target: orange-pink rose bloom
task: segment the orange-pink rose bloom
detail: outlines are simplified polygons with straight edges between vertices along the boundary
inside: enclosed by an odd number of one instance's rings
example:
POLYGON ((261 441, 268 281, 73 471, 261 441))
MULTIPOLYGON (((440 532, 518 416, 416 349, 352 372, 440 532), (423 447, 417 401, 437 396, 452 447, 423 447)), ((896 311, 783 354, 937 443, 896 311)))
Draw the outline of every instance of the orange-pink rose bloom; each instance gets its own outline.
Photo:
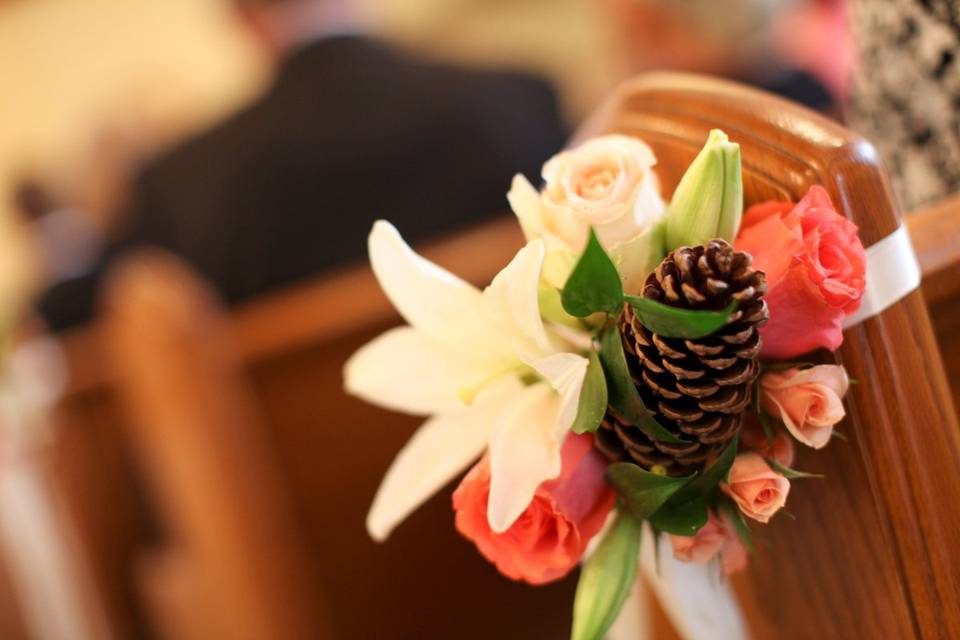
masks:
POLYGON ((727 576, 746 568, 747 560, 747 552, 728 516, 718 517, 711 510, 706 524, 692 537, 672 535, 670 537, 675 559, 698 564, 705 564, 719 555, 724 572, 727 576))
POLYGON ((591 436, 569 434, 562 449, 562 469, 560 477, 541 484, 526 510, 509 529, 499 534, 492 531, 487 521, 487 507, 490 485, 489 459, 484 458, 467 474, 453 495, 456 526, 461 533, 476 544, 480 552, 507 577, 537 585, 557 580, 567 574, 579 561, 590 539, 599 532, 614 503, 614 495, 603 479, 607 461, 593 449, 591 436))
POLYGON ((734 500, 745 515, 764 524, 785 504, 790 487, 790 481, 771 469, 760 453, 748 452, 738 454, 730 471, 728 481, 720 484, 722 491, 734 500))
POLYGON ((836 365, 819 365, 804 369, 791 369, 781 372, 769 372, 761 378, 761 404, 765 411, 781 419, 788 430, 800 442, 816 449, 824 447, 829 441, 834 427, 845 415, 842 398, 848 390, 849 379, 843 367, 836 365))
POLYGON ((735 244, 737 249, 752 254, 754 267, 765 272, 768 285, 766 299, 770 313, 769 322, 760 330, 763 341, 761 356, 772 359, 788 359, 821 347, 834 350, 842 343, 842 319, 859 308, 865 285, 865 253, 855 225, 836 212, 827 193, 822 187, 813 186, 799 203, 769 202, 753 206, 746 212, 735 244))

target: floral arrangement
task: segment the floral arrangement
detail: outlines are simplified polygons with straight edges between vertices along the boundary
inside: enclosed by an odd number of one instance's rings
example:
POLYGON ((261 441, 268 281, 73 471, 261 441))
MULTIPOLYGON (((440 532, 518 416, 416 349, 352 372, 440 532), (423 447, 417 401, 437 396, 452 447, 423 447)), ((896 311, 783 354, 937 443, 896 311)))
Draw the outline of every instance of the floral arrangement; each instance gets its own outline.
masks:
POLYGON ((796 360, 816 349, 834 350, 842 343, 842 320, 858 309, 865 285, 865 254, 854 225, 836 212, 825 189, 813 186, 800 202, 765 202, 744 210, 739 146, 715 129, 666 204, 660 196, 653 151, 640 140, 618 134, 599 137, 557 155, 544 165, 541 191, 518 175, 507 197, 529 242, 482 292, 413 252, 390 223, 377 221, 369 237, 370 261, 382 288, 408 324, 388 331, 359 350, 344 367, 347 391, 380 406, 429 417, 396 458, 377 493, 366 524, 372 537, 381 542, 414 509, 473 463, 453 495, 456 528, 506 577, 538 585, 559 579, 583 562, 574 608, 573 638, 601 638, 616 618, 635 578, 642 525, 667 538, 677 559, 695 563, 716 562, 727 574, 744 568, 751 545, 751 523, 766 523, 786 504, 792 480, 813 475, 792 469, 795 442, 818 450, 827 445, 844 413, 842 399, 850 383, 842 366, 796 360))

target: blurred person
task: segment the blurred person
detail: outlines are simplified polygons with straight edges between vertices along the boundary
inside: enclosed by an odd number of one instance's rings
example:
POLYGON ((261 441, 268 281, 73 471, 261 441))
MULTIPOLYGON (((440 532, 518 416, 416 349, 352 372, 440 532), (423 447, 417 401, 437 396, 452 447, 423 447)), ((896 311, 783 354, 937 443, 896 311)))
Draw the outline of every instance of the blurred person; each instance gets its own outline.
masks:
POLYGON ((516 171, 535 179, 542 163, 563 145, 565 135, 553 90, 540 80, 515 74, 469 71, 428 63, 383 45, 368 35, 365 18, 350 0, 233 0, 240 22, 276 65, 276 77, 265 95, 220 125, 149 163, 135 180, 127 222, 92 274, 56 285, 40 304, 42 313, 54 330, 76 325, 91 318, 100 276, 111 262, 134 247, 156 245, 185 257, 232 304, 363 256, 366 236, 374 218, 389 218, 414 241, 446 232, 507 209, 505 194, 516 171))
POLYGON ((852 0, 851 14, 860 56, 847 115, 850 125, 873 143, 884 161, 900 205, 906 213, 960 191, 960 61, 960 4, 955 0, 852 0))
POLYGON ((672 70, 723 76, 760 87, 820 111, 832 112, 835 106, 831 93, 812 74, 785 61, 778 55, 777 26, 785 11, 796 4, 796 0, 601 0, 610 13, 627 75, 649 70, 672 70))

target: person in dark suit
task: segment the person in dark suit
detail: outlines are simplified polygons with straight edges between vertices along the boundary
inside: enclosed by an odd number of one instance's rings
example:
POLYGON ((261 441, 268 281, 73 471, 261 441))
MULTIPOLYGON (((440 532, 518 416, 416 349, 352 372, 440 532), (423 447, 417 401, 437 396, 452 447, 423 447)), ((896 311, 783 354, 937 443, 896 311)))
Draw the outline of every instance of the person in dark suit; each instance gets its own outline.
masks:
POLYGON ((271 88, 251 106, 145 167, 135 182, 132 208, 124 229, 108 249, 98 269, 86 277, 56 285, 41 302, 41 312, 55 331, 84 322, 92 315, 100 276, 108 265, 133 248, 149 245, 165 248, 185 259, 216 287, 228 303, 236 303, 365 256, 365 237, 374 219, 388 218, 410 239, 417 240, 450 231, 508 209, 505 196, 515 172, 536 179, 543 162, 563 146, 565 135, 553 90, 541 80, 517 74, 469 71, 428 63, 364 36, 348 0, 235 0, 248 29, 279 63, 271 88))

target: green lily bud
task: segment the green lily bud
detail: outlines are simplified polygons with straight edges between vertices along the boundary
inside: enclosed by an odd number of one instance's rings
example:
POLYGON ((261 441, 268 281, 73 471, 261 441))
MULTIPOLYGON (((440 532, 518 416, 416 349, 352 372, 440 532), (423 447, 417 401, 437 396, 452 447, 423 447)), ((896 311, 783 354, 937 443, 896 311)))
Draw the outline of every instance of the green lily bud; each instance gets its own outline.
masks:
POLYGON ((740 225, 743 208, 743 187, 741 173, 740 145, 731 142, 723 131, 715 129, 711 131, 704 147, 686 171, 674 193, 666 214, 666 242, 668 252, 680 246, 696 246, 715 238, 721 238, 733 242, 740 225))

